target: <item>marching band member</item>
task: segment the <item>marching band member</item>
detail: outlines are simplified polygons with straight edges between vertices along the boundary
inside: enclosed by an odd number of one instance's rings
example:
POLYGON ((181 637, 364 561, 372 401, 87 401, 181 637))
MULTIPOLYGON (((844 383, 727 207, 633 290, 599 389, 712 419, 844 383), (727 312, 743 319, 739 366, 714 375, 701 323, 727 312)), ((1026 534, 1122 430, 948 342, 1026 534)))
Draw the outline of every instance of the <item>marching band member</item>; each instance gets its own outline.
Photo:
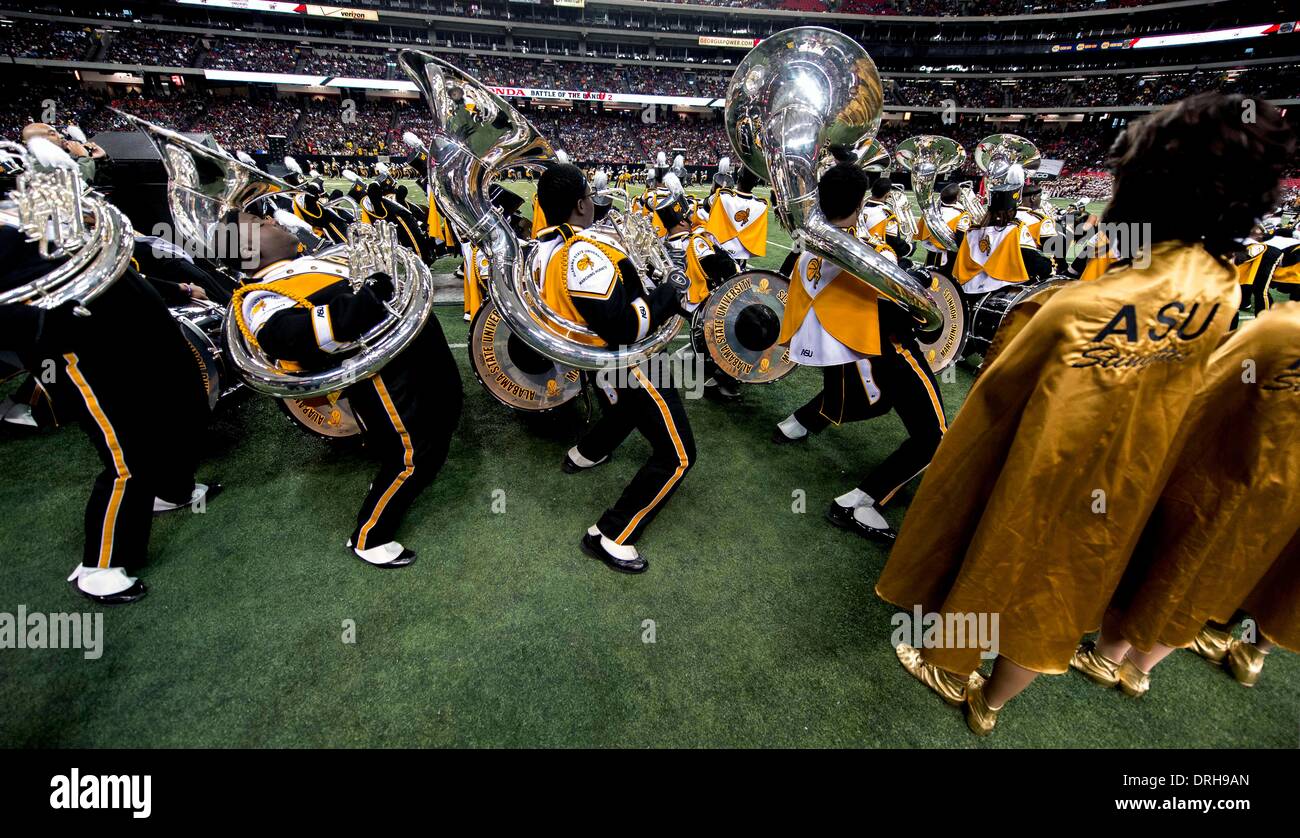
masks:
MULTIPOLYGON (((1280 174, 1295 145, 1276 109, 1262 104, 1256 123, 1241 121, 1242 96, 1200 93, 1131 124, 1111 149, 1116 189, 1105 220, 1117 225, 1149 225, 1152 247, 1148 264, 1116 266, 1095 281, 1062 287, 1028 318, 1003 349, 988 360, 920 485, 876 590, 883 600, 940 615, 945 621, 972 615, 999 614, 997 661, 987 682, 977 672, 982 652, 974 643, 946 642, 922 652, 904 643, 896 648, 902 666, 952 705, 964 706, 969 727, 978 734, 991 733, 1001 708, 1039 675, 1064 673, 1084 633, 1097 629, 1180 447, 1182 422, 1204 380, 1204 368, 1227 330, 1240 294, 1227 255, 1274 198, 1280 174), (1169 170, 1209 174, 1170 181, 1169 170)), ((992 211, 1014 213, 1014 200, 992 211)))
MULTIPOLYGON (((534 192, 532 207, 532 222, 530 238, 536 239, 543 230, 551 226, 546 217, 545 212, 540 203, 537 192, 534 192)), ((557 149, 555 153, 555 160, 560 163, 569 163, 569 157, 565 151, 557 149)))
MULTIPOLYGON (((959 204, 960 188, 959 184, 949 184, 941 190, 939 210, 945 224, 956 240, 957 248, 961 249, 962 241, 972 222, 970 215, 959 204)), ((947 268, 951 271, 949 255, 931 231, 927 230, 924 214, 918 222, 919 238, 927 252, 926 264, 932 267, 947 268)))
MULTIPOLYGON (((436 317, 431 317, 412 344, 373 375, 346 388, 342 393, 359 419, 367 442, 380 460, 380 468, 364 500, 347 547, 358 559, 378 568, 401 568, 415 562, 417 554, 396 540, 396 532, 407 509, 442 467, 461 411, 462 397, 460 374, 436 317)), ((305 257, 291 260, 277 259, 275 249, 265 246, 269 236, 273 243, 279 231, 263 225, 263 266, 237 294, 232 306, 247 339, 284 367, 311 370, 329 368, 344 345, 355 340, 386 318, 384 303, 395 293, 392 278, 375 273, 355 292, 349 281, 347 256, 305 257)))
POLYGON ((431 261, 433 257, 431 245, 425 232, 416 217, 405 208, 384 194, 384 187, 379 181, 372 181, 366 188, 365 196, 359 201, 362 215, 361 222, 371 224, 380 220, 392 223, 397 226, 402 244, 412 249, 422 261, 431 261))
MULTIPOLYGON (((1103 686, 1117 686, 1134 698, 1149 690, 1151 669, 1178 647, 1191 647, 1213 659, 1227 659, 1235 676, 1249 686, 1257 680, 1264 657, 1222 630, 1279 563, 1288 562, 1293 600, 1289 612, 1269 609, 1263 635, 1300 649, 1300 600, 1294 599, 1300 567, 1283 550, 1300 535, 1300 446, 1285 443, 1300 433, 1300 303, 1287 303, 1261 315, 1251 327, 1234 333, 1210 359, 1204 384, 1184 424, 1189 429, 1186 442, 1119 587, 1096 643, 1083 644, 1070 665, 1103 686), (1238 445, 1222 445, 1227 438, 1241 441, 1238 445)), ((1283 580, 1279 576, 1267 585, 1270 590, 1283 580)))
POLYGON ((1024 183, 1016 214, 1016 220, 1024 224, 1034 242, 1035 246, 1041 248, 1043 241, 1056 235, 1055 223, 1051 215, 1042 210, 1042 189, 1040 185, 1029 183, 1024 183))
POLYGON ((1242 249, 1234 255, 1239 281, 1243 289, 1242 310, 1258 314, 1272 307, 1270 290, 1275 284, 1292 288, 1300 278, 1300 240, 1290 237, 1276 234, 1276 229, 1268 219, 1253 228, 1250 236, 1242 240, 1242 249))
MULTIPOLYGON (((88 306, 90 317, 75 316, 73 302, 48 311, 24 304, 0 305, 0 349, 17 353, 34 376, 52 368, 52 382, 46 385, 59 417, 77 418, 104 466, 96 478, 86 507, 84 556, 67 580, 78 594, 103 605, 134 603, 146 595, 147 587, 133 572, 145 562, 154 514, 204 504, 214 498, 221 487, 194 482, 197 454, 209 411, 201 375, 189 345, 155 289, 130 268, 88 306), (142 357, 150 360, 147 375, 139 367, 142 357)), ((0 289, 22 286, 49 272, 58 262, 44 259, 19 229, 0 224, 0 289)), ((44 165, 73 167, 72 159, 38 138, 29 144, 44 165)))
POLYGON ((303 175, 301 167, 294 158, 286 156, 283 163, 290 170, 285 180, 294 186, 302 188, 303 192, 295 194, 292 198, 292 211, 294 215, 311 225, 316 235, 328 238, 337 243, 345 242, 347 223, 343 218, 323 204, 324 187, 319 181, 310 179, 303 175))
MULTIPOLYGON (((685 271, 689 285, 682 307, 688 313, 692 313, 705 302, 714 288, 737 273, 735 262, 707 231, 691 224, 692 205, 676 175, 670 173, 664 180, 669 196, 662 200, 655 211, 666 232, 664 243, 670 254, 685 271)), ((738 382, 718 369, 715 363, 697 346, 694 351, 703 353, 706 375, 705 394, 726 401, 733 400, 740 397, 738 382)))
POLYGON ((904 258, 911 255, 914 243, 904 238, 900 222, 889 203, 885 200, 894 189, 888 176, 882 175, 870 184, 870 197, 861 208, 858 224, 869 234, 885 241, 898 258, 904 258))
MULTIPOLYGON (((464 243, 465 256, 464 269, 464 320, 471 321, 488 295, 488 286, 490 266, 486 254, 468 243, 464 243)), ((524 201, 519 195, 498 185, 494 184, 492 188, 492 201, 499 208, 518 234, 522 231, 526 236, 529 222, 524 222, 517 213, 524 201)))
MULTIPOLYGON (((625 254, 582 234, 583 229, 591 224, 594 212, 590 189, 580 169, 567 163, 549 167, 539 179, 538 194, 548 218, 565 221, 542 232, 530 266, 548 305, 564 317, 588 326, 609 346, 625 345, 641 339, 680 311, 677 289, 667 281, 650 289, 625 254)), ((655 383, 639 368, 628 370, 632 381, 614 384, 598 381, 597 392, 603 415, 583 440, 567 452, 562 468, 570 474, 607 463, 613 452, 635 428, 651 445, 651 454, 620 496, 581 538, 582 551, 621 572, 642 573, 649 563, 634 545, 679 486, 695 459, 695 443, 678 390, 655 383)))
MULTIPOLYGON (((779 443, 800 441, 832 424, 869 419, 895 410, 909 433, 908 438, 862 480, 857 488, 833 500, 826 517, 834 525, 877 540, 891 542, 896 534, 882 515, 882 508, 901 487, 925 469, 948 426, 937 383, 918 345, 912 318, 893 303, 879 304, 879 293, 814 253, 791 254, 783 271, 792 281, 778 342, 789 345, 792 360, 823 369, 823 389, 817 396, 779 424, 772 438, 779 443)), ((868 175, 854 163, 845 161, 829 169, 819 181, 818 202, 830 223, 859 236, 855 227, 868 185, 868 175)), ((897 261, 884 242, 867 234, 860 237, 897 261)))
POLYGON ((736 178, 736 187, 719 187, 709 207, 709 215, 705 228, 737 263, 743 269, 749 259, 766 255, 769 204, 765 199, 755 196, 752 191, 762 180, 748 168, 742 167, 736 178))
POLYGON ((987 213, 981 221, 967 232, 954 264, 953 276, 968 294, 986 293, 1012 284, 1045 278, 1051 274, 1052 264, 1039 250, 1025 223, 1017 219, 1017 204, 1024 181, 1023 170, 1016 164, 1004 181, 991 189, 987 213))

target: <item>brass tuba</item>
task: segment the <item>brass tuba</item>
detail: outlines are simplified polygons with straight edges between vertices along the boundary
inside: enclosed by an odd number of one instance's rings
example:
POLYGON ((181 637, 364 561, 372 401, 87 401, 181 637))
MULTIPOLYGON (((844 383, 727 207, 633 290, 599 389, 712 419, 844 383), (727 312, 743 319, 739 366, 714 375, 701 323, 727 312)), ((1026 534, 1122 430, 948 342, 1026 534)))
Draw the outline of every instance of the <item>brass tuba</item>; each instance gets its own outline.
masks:
MULTIPOLYGON (((523 247, 491 199, 491 185, 511 167, 534 166, 556 154, 536 129, 504 99, 467 73, 426 52, 403 49, 398 62, 426 99, 432 114, 432 136, 429 154, 429 183, 438 205, 467 240, 488 255, 491 295, 508 327, 531 349, 559 363, 584 370, 635 365, 663 349, 681 328, 681 318, 673 317, 646 338, 628 346, 607 349, 591 329, 561 316, 544 302, 539 281, 530 276, 523 247)), ((608 235, 635 258, 644 254, 633 252, 641 243, 625 240, 615 225, 599 225, 586 232, 592 235, 608 235)))
POLYGON ((956 170, 966 161, 966 150, 954 140, 934 135, 919 135, 900 142, 895 152, 894 159, 898 166, 911 174, 913 189, 928 231, 944 249, 951 251, 956 249, 956 239, 943 218, 939 198, 934 189, 936 178, 956 170))
POLYGON ((88 190, 75 163, 62 150, 42 139, 51 149, 48 161, 42 163, 30 148, 11 142, 0 143, 0 156, 6 168, 16 172, 16 188, 9 193, 9 201, 0 206, 0 224, 17 228, 28 242, 35 243, 42 258, 63 260, 42 276, 0 293, 0 304, 28 304, 50 310, 70 301, 78 304, 77 314, 90 314, 82 306, 104 292, 123 274, 133 254, 133 227, 123 213, 99 195, 88 190))
POLYGON ((861 46, 842 33, 819 27, 796 27, 773 35, 754 47, 739 65, 727 90, 726 129, 737 158, 770 183, 777 215, 790 233, 801 233, 807 248, 822 254, 908 311, 929 330, 942 324, 940 310, 920 282, 867 245, 829 223, 817 203, 817 185, 820 174, 847 154, 860 161, 879 127, 883 106, 883 89, 875 64, 861 46))
POLYGON ((1025 172, 1037 168, 1041 161, 1041 156, 1035 144, 1023 137, 1012 134, 993 134, 982 139, 975 149, 974 160, 977 168, 987 179, 990 187, 994 187, 1002 183, 1014 166, 1019 165, 1025 172))
MULTIPOLYGON (((229 357, 245 382, 256 391, 281 398, 304 399, 334 393, 373 375, 414 341, 433 312, 432 275, 415 253, 397 243, 392 224, 349 224, 346 245, 334 245, 310 232, 310 227, 289 216, 282 223, 302 244, 308 256, 335 256, 348 259, 350 282, 356 287, 377 270, 387 273, 393 281, 394 295, 385 305, 387 317, 355 341, 339 348, 340 363, 330 369, 310 372, 287 371, 266 355, 241 328, 240 296, 237 292, 223 324, 229 357)), ((216 241, 238 212, 261 214, 257 205, 277 195, 287 195, 299 191, 283 180, 252 166, 219 148, 213 148, 171 130, 119 111, 151 140, 161 154, 168 177, 168 204, 176 230, 187 246, 204 255, 217 255, 216 241)))

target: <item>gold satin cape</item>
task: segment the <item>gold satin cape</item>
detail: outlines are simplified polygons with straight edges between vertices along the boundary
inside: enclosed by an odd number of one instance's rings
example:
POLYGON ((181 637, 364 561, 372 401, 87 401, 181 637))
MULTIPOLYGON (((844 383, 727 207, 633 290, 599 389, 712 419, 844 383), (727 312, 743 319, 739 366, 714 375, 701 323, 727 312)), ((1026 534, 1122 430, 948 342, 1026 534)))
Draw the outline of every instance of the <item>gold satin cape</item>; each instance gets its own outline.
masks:
MULTIPOLYGON (((1213 356, 1206 372, 1206 382, 1187 421, 1188 441, 1151 517, 1116 597, 1125 638, 1144 651, 1157 642, 1174 647, 1188 646, 1206 621, 1227 622, 1273 567, 1300 529, 1300 344, 1300 301, 1278 305, 1232 335, 1213 356)), ((1284 609, 1267 609, 1276 633, 1294 644, 1300 632, 1299 566, 1292 560, 1289 585, 1279 578, 1270 587, 1291 590, 1289 618, 1284 609)), ((1265 602, 1268 592, 1260 591, 1258 598, 1265 602)), ((1261 622, 1266 637, 1273 637, 1261 622)))
MULTIPOLYGON (((926 612, 998 615, 1000 655, 1039 673, 1064 673, 1082 635, 1098 626, 1168 473, 1184 416, 1202 382, 1206 364, 1237 309, 1240 293, 1233 270, 1196 245, 1164 242, 1154 248, 1148 267, 1116 269, 1093 282, 1065 285, 1044 303, 986 364, 928 468, 876 589, 879 596, 908 610, 919 604, 926 612)), ((925 659, 952 673, 967 674, 980 666, 979 649, 926 648, 925 659)))

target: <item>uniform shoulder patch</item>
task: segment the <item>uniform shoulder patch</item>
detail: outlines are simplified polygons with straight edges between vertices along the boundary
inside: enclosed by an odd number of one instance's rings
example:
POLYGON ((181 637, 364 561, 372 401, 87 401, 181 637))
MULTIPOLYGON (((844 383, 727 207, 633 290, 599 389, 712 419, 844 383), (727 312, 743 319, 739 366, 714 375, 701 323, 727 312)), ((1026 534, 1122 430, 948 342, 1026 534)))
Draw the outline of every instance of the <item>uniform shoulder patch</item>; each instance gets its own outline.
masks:
POLYGON ((692 237, 691 246, 697 257, 705 257, 711 252, 712 248, 708 241, 702 236, 697 235, 692 237))
POLYGON ((570 291, 581 295, 604 298, 609 296, 617 273, 615 265, 605 253, 593 243, 579 240, 570 245, 567 258, 567 284, 570 291))

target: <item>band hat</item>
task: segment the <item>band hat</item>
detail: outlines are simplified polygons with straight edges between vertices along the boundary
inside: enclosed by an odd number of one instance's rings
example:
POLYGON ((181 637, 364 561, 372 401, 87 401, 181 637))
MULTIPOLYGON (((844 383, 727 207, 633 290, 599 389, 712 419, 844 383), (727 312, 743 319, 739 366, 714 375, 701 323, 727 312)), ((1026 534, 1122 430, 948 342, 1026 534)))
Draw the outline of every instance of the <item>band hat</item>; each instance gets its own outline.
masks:
POLYGON ((679 224, 690 213, 690 207, 685 195, 680 179, 674 174, 670 172, 663 177, 664 192, 654 197, 653 209, 666 229, 670 230, 679 224))

